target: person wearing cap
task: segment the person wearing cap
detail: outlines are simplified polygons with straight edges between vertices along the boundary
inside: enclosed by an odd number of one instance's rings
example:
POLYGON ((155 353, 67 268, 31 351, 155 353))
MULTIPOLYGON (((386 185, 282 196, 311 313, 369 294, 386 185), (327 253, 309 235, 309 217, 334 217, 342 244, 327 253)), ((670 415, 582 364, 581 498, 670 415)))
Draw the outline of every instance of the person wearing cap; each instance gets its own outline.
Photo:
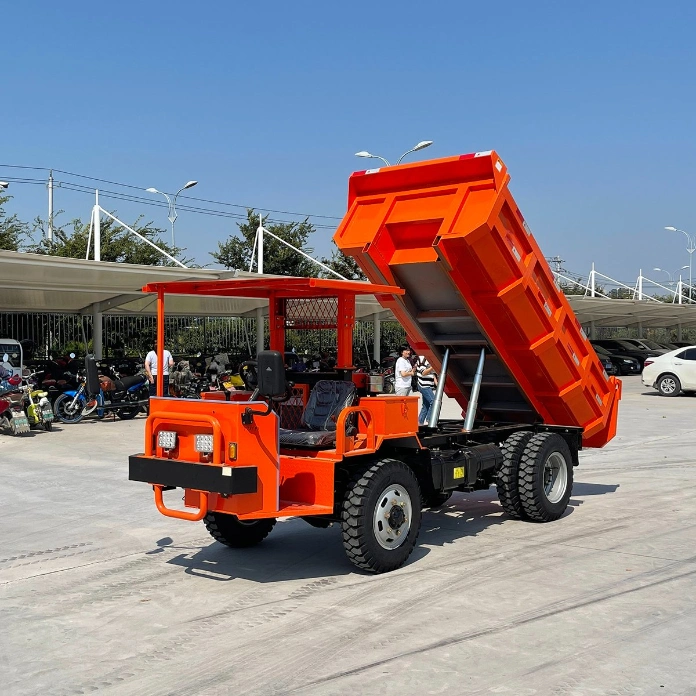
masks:
POLYGON ((395 367, 395 394, 398 396, 407 396, 411 393, 412 387, 412 378, 415 373, 415 369, 410 362, 411 350, 410 346, 404 344, 400 349, 400 357, 397 359, 395 367))

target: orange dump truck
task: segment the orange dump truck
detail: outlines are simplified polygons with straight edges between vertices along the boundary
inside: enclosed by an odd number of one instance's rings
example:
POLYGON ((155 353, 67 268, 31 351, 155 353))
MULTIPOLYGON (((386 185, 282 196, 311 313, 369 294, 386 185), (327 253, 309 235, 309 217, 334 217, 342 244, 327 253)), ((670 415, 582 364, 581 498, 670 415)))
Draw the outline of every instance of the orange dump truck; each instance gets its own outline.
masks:
POLYGON ((234 393, 223 401, 176 399, 162 395, 162 378, 151 401, 143 452, 130 457, 129 478, 152 485, 158 511, 172 518, 203 522, 214 539, 233 548, 261 543, 280 517, 299 517, 314 526, 341 525, 345 552, 357 567, 376 573, 401 567, 417 543, 422 509, 444 504, 454 491, 480 490, 495 485, 503 509, 512 518, 548 522, 564 514, 572 491, 573 473, 581 446, 601 447, 615 435, 621 383, 606 375, 549 269, 509 191, 507 169, 494 151, 354 173, 349 184, 349 209, 334 238, 340 249, 354 257, 372 283, 300 278, 264 278, 160 283, 143 288, 158 295, 158 353, 163 359, 166 294, 267 298, 271 349, 260 353, 245 373, 247 394, 234 393), (353 378, 352 340, 356 295, 372 294, 403 323, 412 346, 434 366, 440 378, 429 423, 419 426, 417 396, 359 396, 353 378), (336 329, 336 368, 326 373, 287 373, 283 360, 287 330, 336 329), (439 419, 443 393, 457 399, 463 409, 461 420, 439 419), (166 504, 165 490, 184 488, 184 510, 166 504))

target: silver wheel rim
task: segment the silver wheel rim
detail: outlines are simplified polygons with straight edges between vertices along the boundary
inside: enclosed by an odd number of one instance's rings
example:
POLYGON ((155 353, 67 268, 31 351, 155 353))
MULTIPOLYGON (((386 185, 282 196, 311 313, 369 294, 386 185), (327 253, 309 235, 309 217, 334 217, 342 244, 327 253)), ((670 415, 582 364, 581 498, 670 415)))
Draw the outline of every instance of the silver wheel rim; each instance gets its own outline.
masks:
POLYGON ((673 378, 667 377, 662 379, 661 384, 661 389, 663 393, 668 394, 673 394, 676 390, 676 384, 673 378))
POLYGON ((544 493, 549 502, 553 504, 558 503, 563 497, 566 491, 568 477, 567 462, 561 453, 554 452, 549 455, 544 465, 544 493))
POLYGON ((373 529, 376 540, 383 549, 394 550, 403 544, 408 536, 411 524, 412 514, 412 505, 410 496, 404 487, 398 484, 391 484, 382 492, 378 498, 373 518, 373 529))

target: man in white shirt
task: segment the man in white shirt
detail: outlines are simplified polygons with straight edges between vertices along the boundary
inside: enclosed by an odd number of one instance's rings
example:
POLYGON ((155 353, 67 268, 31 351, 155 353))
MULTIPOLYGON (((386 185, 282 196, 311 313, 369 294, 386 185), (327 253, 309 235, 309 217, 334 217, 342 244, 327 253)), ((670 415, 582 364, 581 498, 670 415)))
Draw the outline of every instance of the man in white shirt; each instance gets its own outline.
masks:
POLYGON ((399 396, 407 396, 411 393, 412 383, 412 377, 416 373, 410 362, 411 348, 407 345, 403 345, 400 350, 400 357, 397 359, 395 367, 395 394, 399 396))
MULTIPOLYGON (((149 390, 150 396, 156 396, 156 379, 158 367, 158 360, 156 351, 152 350, 147 354, 144 365, 148 377, 149 385, 149 390)), ((163 353, 164 363, 163 377, 164 381, 163 395, 166 396, 169 394, 169 374, 170 368, 174 366, 174 361, 170 352, 165 348, 163 353)))

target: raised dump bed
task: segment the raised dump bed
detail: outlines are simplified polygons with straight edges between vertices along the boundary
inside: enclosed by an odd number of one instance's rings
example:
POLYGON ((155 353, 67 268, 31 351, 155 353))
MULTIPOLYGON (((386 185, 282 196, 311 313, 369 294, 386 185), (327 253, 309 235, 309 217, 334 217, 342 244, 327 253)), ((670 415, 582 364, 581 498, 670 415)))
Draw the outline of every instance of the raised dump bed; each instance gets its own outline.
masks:
POLYGON ((539 423, 583 427, 583 446, 601 447, 615 435, 621 383, 606 373, 554 277, 509 190, 507 169, 494 150, 443 159, 353 173, 349 185, 349 210, 333 238, 341 250, 355 259, 372 282, 405 288, 405 295, 379 297, 404 327, 414 348, 440 369, 446 348, 450 353, 446 393, 466 408, 481 350, 485 348, 485 362, 476 420, 503 423, 539 423))

